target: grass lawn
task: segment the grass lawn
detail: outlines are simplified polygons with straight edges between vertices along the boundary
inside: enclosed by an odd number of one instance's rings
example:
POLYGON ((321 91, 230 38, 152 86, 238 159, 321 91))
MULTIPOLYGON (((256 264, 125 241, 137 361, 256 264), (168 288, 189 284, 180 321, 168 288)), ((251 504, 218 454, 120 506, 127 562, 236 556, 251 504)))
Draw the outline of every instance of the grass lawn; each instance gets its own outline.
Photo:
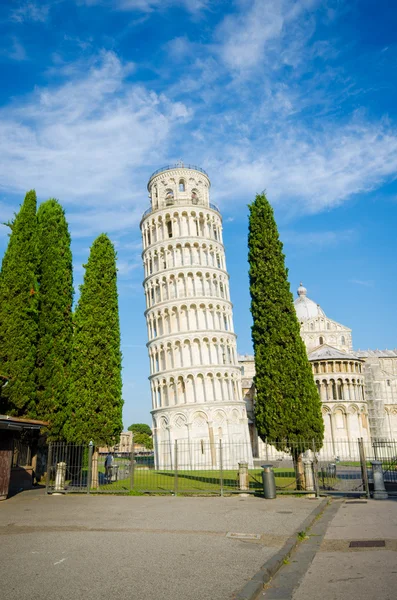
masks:
MULTIPOLYGON (((219 492, 221 485, 220 470, 196 471, 178 471, 177 480, 177 492, 219 492)), ((154 470, 135 468, 133 491, 173 492, 175 488, 175 471, 154 470)), ((294 470, 274 469, 276 476, 276 487, 295 490, 294 470)), ((223 488, 226 492, 238 489, 238 478, 236 470, 224 470, 223 475, 223 488)), ((100 491, 130 491, 130 477, 108 484, 100 485, 100 491)), ((250 490, 262 490, 262 469, 254 469, 249 471, 249 484, 250 490)))

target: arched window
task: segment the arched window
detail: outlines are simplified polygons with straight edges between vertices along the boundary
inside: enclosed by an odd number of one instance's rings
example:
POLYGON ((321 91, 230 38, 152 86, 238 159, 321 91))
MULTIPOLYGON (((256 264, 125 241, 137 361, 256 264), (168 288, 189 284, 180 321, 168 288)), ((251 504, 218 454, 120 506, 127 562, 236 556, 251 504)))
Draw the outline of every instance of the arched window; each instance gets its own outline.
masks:
POLYGON ((330 328, 330 324, 331 323, 327 322, 327 327, 328 331, 330 328))
POLYGON ((183 179, 182 178, 179 182, 179 191, 184 192, 185 192, 185 183, 183 179))
POLYGON ((198 204, 199 199, 198 194, 196 190, 193 190, 192 192, 191 199, 193 204, 198 204))
POLYGON ((314 325, 312 322, 310 325, 310 329, 313 330, 314 330, 314 325))
POLYGON ((166 224, 168 236, 170 238, 172 238, 173 234, 172 229, 172 223, 170 219, 166 220, 166 224))
POLYGON ((172 205, 174 202, 174 194, 172 190, 171 189, 167 189, 165 198, 166 200, 166 205, 172 205))
POLYGON ((345 345, 346 341, 345 343, 345 338, 343 335, 341 338, 341 344, 344 345, 345 345))
POLYGON ((324 340, 322 336, 320 336, 319 339, 319 344, 322 345, 324 344, 324 340))

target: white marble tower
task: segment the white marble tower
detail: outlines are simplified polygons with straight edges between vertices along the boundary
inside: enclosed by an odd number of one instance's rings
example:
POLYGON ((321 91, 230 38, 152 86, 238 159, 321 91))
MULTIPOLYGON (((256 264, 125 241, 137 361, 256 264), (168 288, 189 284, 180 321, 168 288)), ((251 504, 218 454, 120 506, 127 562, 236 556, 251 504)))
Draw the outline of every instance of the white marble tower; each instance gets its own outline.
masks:
POLYGON ((177 440, 178 464, 185 468, 200 468, 217 467, 219 463, 219 441, 222 440, 224 468, 235 468, 240 460, 252 461, 245 403, 242 398, 240 369, 238 363, 229 290, 229 282, 222 239, 222 219, 218 208, 209 199, 210 181, 207 174, 200 168, 181 164, 160 169, 149 178, 148 187, 151 206, 144 214, 141 223, 143 243, 144 283, 149 354, 156 464, 160 468, 172 468, 175 459, 174 448, 177 440))

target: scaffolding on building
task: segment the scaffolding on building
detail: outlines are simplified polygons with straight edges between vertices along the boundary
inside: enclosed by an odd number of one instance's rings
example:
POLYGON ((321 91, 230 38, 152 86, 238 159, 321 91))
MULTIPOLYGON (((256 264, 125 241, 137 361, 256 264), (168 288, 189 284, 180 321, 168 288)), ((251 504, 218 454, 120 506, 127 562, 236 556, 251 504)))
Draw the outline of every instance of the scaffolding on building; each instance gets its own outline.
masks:
POLYGON ((381 371, 378 363, 374 364, 367 360, 364 369, 365 387, 365 391, 368 408, 368 414, 370 431, 372 440, 376 442, 382 441, 386 439, 385 422, 385 411, 384 400, 382 396, 380 380, 382 379, 381 371))

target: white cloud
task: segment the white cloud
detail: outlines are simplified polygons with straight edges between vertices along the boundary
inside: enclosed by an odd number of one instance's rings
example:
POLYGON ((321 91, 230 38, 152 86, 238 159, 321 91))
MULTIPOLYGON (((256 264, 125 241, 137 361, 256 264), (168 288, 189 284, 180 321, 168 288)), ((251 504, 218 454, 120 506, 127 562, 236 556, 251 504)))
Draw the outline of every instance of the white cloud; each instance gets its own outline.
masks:
POLYGON ((269 200, 281 204, 290 211, 297 213, 314 213, 339 205, 354 195, 371 191, 387 180, 395 179, 397 175, 397 130, 386 123, 370 123, 363 120, 345 126, 327 124, 321 131, 312 131, 299 127, 287 127, 279 132, 270 129, 252 144, 242 142, 229 149, 220 162, 218 149, 210 144, 212 155, 217 162, 213 169, 217 173, 223 173, 223 180, 218 190, 222 189, 219 200, 223 197, 233 198, 238 201, 266 190, 269 200))
POLYGON ((186 36, 182 36, 171 39, 166 45, 166 50, 169 56, 172 60, 177 61, 185 59, 191 57, 194 51, 195 44, 191 43, 186 36))
MULTIPOLYGON (((0 109, 0 189, 20 193, 35 186, 40 197, 55 196, 69 208, 68 215, 74 236, 91 236, 103 231, 115 234, 136 227, 147 204, 145 186, 150 170, 179 159, 204 166, 213 181, 212 195, 213 201, 244 204, 265 188, 270 200, 281 205, 290 213, 314 213, 337 206, 356 194, 368 192, 397 175, 397 129, 390 121, 370 121, 365 114, 344 115, 343 119, 325 116, 315 108, 329 96, 327 86, 336 71, 303 82, 296 74, 280 78, 269 61, 276 47, 277 64, 296 64, 296 53, 303 64, 329 51, 319 40, 313 47, 308 41, 315 25, 310 12, 317 0, 282 0, 278 3, 239 0, 240 13, 226 17, 216 33, 216 43, 192 43, 184 37, 175 39, 164 47, 167 53, 172 45, 177 56, 194 49, 195 61, 179 71, 171 84, 165 87, 160 75, 155 87, 166 91, 157 93, 133 81, 140 74, 135 64, 123 63, 113 52, 105 52, 89 61, 58 65, 46 73, 64 79, 64 83, 36 89, 28 98, 0 109), (256 76, 248 84, 235 76, 234 70, 244 69, 245 64, 256 76), (266 72, 260 69, 267 60, 269 66, 266 72), (237 47, 241 54, 232 54, 237 47)), ((336 86, 341 97, 349 92, 352 82, 347 78, 336 86)))
POLYGON ((27 59, 26 51, 22 43, 16 37, 12 37, 11 41, 9 46, 7 46, 0 51, 0 54, 9 58, 13 60, 19 61, 23 61, 27 59))
POLYGON ((35 187, 40 197, 56 196, 64 204, 90 208, 89 213, 70 214, 70 220, 78 235, 103 229, 109 231, 125 229, 139 221, 141 208, 146 206, 143 182, 139 178, 141 169, 147 174, 148 165, 156 165, 164 160, 170 130, 174 124, 187 121, 192 112, 180 102, 172 103, 165 97, 128 82, 133 66, 122 64, 115 54, 107 51, 87 65, 83 63, 66 67, 62 74, 68 78, 66 83, 37 90, 22 103, 6 106, 0 110, 0 188, 6 191, 21 192, 35 187))
POLYGON ((12 220, 16 211, 15 207, 12 207, 8 204, 0 201, 0 238, 6 238, 10 232, 9 226, 3 224, 12 220))
POLYGON ((141 263, 128 261, 129 260, 117 260, 117 267, 119 276, 123 277, 127 277, 135 270, 139 268, 141 268, 141 263))
POLYGON ((216 36, 219 54, 227 67, 240 71, 248 70, 257 66, 261 62, 265 62, 272 69, 279 63, 293 64, 299 57, 297 51, 307 39, 309 35, 305 26, 306 12, 316 4, 318 0, 279 0, 275 2, 265 2, 261 0, 240 0, 240 11, 236 14, 226 16, 218 29, 216 36), (286 27, 299 20, 293 37, 289 29, 287 43, 280 49, 280 42, 286 33, 286 27))
POLYGON ((156 10, 166 9, 171 6, 179 7, 184 9, 191 13, 197 13, 206 8, 210 4, 210 0, 79 0, 88 5, 102 4, 109 5, 114 9, 128 11, 139 11, 145 13, 149 13, 156 10))
POLYGON ((142 215, 142 211, 139 206, 139 200, 136 208, 132 205, 129 207, 118 206, 116 202, 112 208, 112 202, 108 200, 108 206, 94 208, 86 206, 84 211, 72 211, 67 213, 67 219, 70 224, 71 232, 74 238, 93 236, 103 232, 111 234, 128 231, 136 227, 139 223, 142 215))
POLYGON ((374 281, 372 280, 363 280, 353 279, 349 282, 362 286, 367 287, 374 287, 374 281))
POLYGON ((47 20, 51 4, 52 3, 44 2, 23 1, 18 3, 20 5, 13 9, 10 14, 10 20, 19 23, 30 21, 37 22, 44 22, 47 20))
POLYGON ((353 229, 344 229, 346 230, 324 231, 316 231, 312 232, 302 231, 280 231, 280 238, 283 243, 307 249, 312 249, 315 251, 324 248, 337 245, 341 243, 351 242, 357 240, 357 232, 353 229))

